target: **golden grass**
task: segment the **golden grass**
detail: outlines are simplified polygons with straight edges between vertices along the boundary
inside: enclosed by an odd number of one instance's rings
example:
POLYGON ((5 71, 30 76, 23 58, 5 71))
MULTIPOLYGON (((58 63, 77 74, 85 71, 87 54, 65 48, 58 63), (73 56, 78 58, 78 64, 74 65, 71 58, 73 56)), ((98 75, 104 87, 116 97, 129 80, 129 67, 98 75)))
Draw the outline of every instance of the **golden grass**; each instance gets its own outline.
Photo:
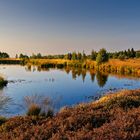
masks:
POLYGON ((118 67, 124 66, 133 67, 139 69, 140 69, 140 58, 136 58, 138 59, 135 58, 133 59, 128 59, 121 61, 123 60, 115 59, 110 59, 108 63, 107 61, 108 64, 115 66, 120 66, 118 67))
MULTIPOLYGON (((121 66, 119 67, 124 66, 128 66, 138 68, 140 69, 140 58, 135 59, 137 58, 133 59, 128 59, 121 61, 123 60, 115 59, 111 59, 107 62, 104 64, 107 64, 115 66, 121 66)), ((71 61, 73 60, 58 59, 30 59, 31 64, 33 62, 41 64, 48 63, 58 63, 58 64, 66 62, 78 62, 78 60, 76 61, 77 60, 71 61)), ((87 60, 84 62, 88 64, 92 64, 96 65, 96 62, 91 60, 87 60)))

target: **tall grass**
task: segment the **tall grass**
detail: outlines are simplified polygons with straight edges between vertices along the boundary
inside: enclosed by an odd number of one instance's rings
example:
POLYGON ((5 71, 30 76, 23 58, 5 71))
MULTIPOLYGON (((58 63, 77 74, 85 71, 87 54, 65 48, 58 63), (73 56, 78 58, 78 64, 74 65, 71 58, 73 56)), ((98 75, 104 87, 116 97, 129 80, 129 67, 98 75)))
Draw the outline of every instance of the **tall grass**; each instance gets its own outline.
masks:
POLYGON ((30 59, 28 63, 28 64, 33 65, 31 64, 40 66, 40 68, 57 68, 62 69, 60 68, 65 68, 69 67, 74 68, 81 68, 93 70, 103 72, 119 74, 136 75, 140 75, 140 59, 130 59, 124 60, 114 59, 110 59, 108 62, 102 63, 99 65, 97 65, 95 61, 89 60, 88 59, 83 61, 79 60, 73 60, 55 59, 30 59))
POLYGON ((53 103, 50 98, 44 97, 45 96, 35 95, 31 95, 33 96, 28 96, 24 97, 25 107, 26 105, 27 111, 27 115, 32 116, 40 116, 38 115, 42 116, 51 117, 53 116, 53 103))

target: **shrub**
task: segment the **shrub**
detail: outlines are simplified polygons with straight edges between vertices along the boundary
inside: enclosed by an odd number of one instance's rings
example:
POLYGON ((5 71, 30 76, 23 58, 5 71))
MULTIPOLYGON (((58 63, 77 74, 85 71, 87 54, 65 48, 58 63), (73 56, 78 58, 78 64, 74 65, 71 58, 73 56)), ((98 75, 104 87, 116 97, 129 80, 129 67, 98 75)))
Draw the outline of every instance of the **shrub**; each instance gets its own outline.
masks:
POLYGON ((7 119, 5 117, 1 116, 0 117, 0 125, 1 125, 7 121, 7 119))
POLYGON ((123 61, 125 59, 125 55, 124 54, 120 54, 118 57, 119 59, 123 61))
POLYGON ((0 77, 0 87, 3 87, 7 85, 8 83, 8 81, 6 80, 3 79, 5 78, 0 77))
POLYGON ((98 52, 98 54, 96 58, 97 65, 98 65, 104 62, 107 62, 109 58, 107 53, 105 49, 104 48, 102 49, 98 52))
POLYGON ((121 97, 115 97, 111 99, 107 102, 105 106, 108 108, 106 109, 110 109, 116 107, 116 108, 119 107, 125 109, 136 107, 139 107, 140 105, 140 98, 138 97, 123 96, 121 97))
POLYGON ((47 119, 49 116, 50 118, 53 117, 54 113, 53 110, 49 109, 46 114, 47 119))
POLYGON ((27 114, 29 116, 38 116, 40 114, 41 110, 41 108, 36 104, 31 104, 28 109, 27 114))

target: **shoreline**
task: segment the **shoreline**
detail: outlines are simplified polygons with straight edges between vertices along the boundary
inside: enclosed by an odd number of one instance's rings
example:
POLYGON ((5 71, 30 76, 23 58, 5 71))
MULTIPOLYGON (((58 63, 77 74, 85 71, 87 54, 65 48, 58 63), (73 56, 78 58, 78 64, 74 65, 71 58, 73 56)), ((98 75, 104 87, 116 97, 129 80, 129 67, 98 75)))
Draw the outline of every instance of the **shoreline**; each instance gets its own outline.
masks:
POLYGON ((116 139, 116 137, 119 139, 134 139, 139 138, 140 134, 140 124, 137 122, 140 122, 140 89, 135 90, 122 90, 115 93, 106 95, 98 100, 93 102, 89 103, 80 104, 76 106, 68 108, 67 107, 60 110, 54 117, 50 118, 45 118, 37 116, 16 116, 7 120, 0 127, 0 138, 3 139, 8 139, 6 138, 15 139, 19 138, 22 139, 26 138, 29 139, 33 138, 38 139, 68 139, 75 138, 80 140, 84 138, 87 139, 92 140, 94 135, 94 139, 116 139))
POLYGON ((86 59, 88 60, 81 61, 75 60, 57 59, 16 59, 12 58, 10 59, 0 59, 0 64, 11 64, 26 65, 29 67, 33 65, 37 66, 41 69, 58 68, 58 69, 67 68, 77 68, 91 70, 98 71, 104 73, 114 74, 129 75, 133 75, 140 76, 140 60, 139 58, 129 59, 122 60, 116 59, 111 59, 107 62, 105 62, 97 66, 96 62, 92 60, 86 59))

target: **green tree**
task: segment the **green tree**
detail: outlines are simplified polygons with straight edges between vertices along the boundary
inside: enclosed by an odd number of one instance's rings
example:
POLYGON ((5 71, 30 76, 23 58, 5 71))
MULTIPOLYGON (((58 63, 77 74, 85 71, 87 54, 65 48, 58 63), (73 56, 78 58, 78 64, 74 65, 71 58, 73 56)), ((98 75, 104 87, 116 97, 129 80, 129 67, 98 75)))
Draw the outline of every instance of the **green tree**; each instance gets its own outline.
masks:
POLYGON ((79 60, 83 59, 82 58, 82 54, 79 52, 78 51, 77 58, 79 60))
POLYGON ((140 58, 140 52, 136 52, 136 57, 139 58, 140 58))
POLYGON ((91 55, 91 60, 96 60, 97 55, 96 51, 92 50, 91 55))
POLYGON ((18 58, 18 54, 16 54, 15 58, 18 58))
POLYGON ((0 58, 9 58, 10 57, 9 54, 8 54, 4 52, 0 52, 0 58))
POLYGON ((127 54, 128 58, 132 57, 131 56, 131 51, 132 50, 128 49, 127 54))
POLYGON ((96 58, 97 65, 98 65, 104 62, 107 62, 109 57, 108 56, 107 52, 103 47, 101 50, 100 48, 100 52, 99 50, 97 57, 96 58))
POLYGON ((38 58, 42 58, 42 57, 41 53, 38 53, 36 57, 38 58))
POLYGON ((19 58, 23 59, 26 58, 28 59, 29 57, 28 56, 21 53, 19 56, 19 58))
POLYGON ((117 57, 121 60, 124 60, 125 58, 125 54, 121 54, 117 57))
POLYGON ((73 52, 72 55, 72 60, 77 60, 77 56, 76 52, 73 52))
POLYGON ((133 59, 136 55, 136 53, 132 47, 131 52, 131 56, 133 59))
POLYGON ((86 60, 87 57, 84 51, 83 52, 82 59, 85 60, 86 60))

